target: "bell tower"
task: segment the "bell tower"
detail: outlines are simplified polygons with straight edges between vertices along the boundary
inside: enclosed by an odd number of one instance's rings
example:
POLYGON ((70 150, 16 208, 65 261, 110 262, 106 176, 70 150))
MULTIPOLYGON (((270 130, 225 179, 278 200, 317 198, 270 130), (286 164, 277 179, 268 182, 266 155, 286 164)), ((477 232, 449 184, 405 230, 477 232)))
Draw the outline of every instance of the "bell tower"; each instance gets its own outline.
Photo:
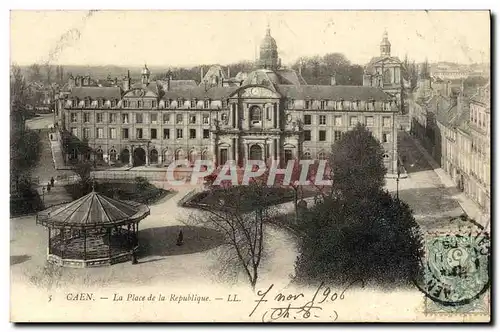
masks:
POLYGON ((279 65, 277 46, 275 39, 271 35, 271 30, 268 24, 266 31, 266 35, 262 41, 260 45, 260 54, 258 66, 261 68, 273 70, 278 69, 279 65))
POLYGON ((386 30, 385 29, 382 40, 380 44, 380 52, 382 57, 390 57, 391 51, 391 44, 388 39, 388 34, 386 30))

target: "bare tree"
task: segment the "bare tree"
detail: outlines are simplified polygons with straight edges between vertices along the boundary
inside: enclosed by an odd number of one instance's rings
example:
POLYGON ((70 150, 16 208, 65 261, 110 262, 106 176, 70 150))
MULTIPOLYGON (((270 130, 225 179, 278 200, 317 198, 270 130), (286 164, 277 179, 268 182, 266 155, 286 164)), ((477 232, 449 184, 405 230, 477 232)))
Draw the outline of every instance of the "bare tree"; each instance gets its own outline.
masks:
POLYGON ((275 210, 265 203, 269 190, 264 181, 254 181, 246 186, 229 186, 214 187, 210 188, 210 201, 201 206, 201 212, 194 215, 189 218, 188 224, 213 228, 222 234, 224 238, 224 243, 218 257, 220 268, 228 272, 242 269, 254 291, 259 275, 259 269, 264 253, 264 225, 275 218, 275 210))

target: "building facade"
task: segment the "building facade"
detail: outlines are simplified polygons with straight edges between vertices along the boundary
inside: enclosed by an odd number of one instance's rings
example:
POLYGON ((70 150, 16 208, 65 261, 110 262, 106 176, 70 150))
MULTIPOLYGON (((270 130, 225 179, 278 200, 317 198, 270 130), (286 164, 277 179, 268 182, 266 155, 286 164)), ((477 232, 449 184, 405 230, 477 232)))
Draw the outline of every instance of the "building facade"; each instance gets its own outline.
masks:
MULTIPOLYGON (((143 70, 141 82, 132 83, 128 74, 121 84, 105 87, 75 86, 60 95, 57 104, 57 120, 64 137, 64 148, 68 163, 84 159, 95 159, 98 164, 141 166, 167 166, 174 160, 186 160, 192 164, 196 159, 213 160, 218 166, 232 160, 242 165, 247 160, 274 160, 285 162, 291 159, 326 159, 332 144, 359 123, 364 124, 383 145, 385 166, 391 174, 397 170, 397 125, 396 116, 400 111, 401 101, 385 92, 381 86, 338 86, 332 78, 332 85, 308 85, 299 73, 281 66, 276 42, 268 29, 262 43, 256 70, 249 73, 240 73, 231 78, 218 66, 201 75, 200 82, 172 80, 168 75, 164 80, 150 81, 151 74, 146 65, 143 70)), ((391 82, 401 82, 401 70, 391 69, 391 82)), ((388 55, 385 47, 381 56, 388 55)))

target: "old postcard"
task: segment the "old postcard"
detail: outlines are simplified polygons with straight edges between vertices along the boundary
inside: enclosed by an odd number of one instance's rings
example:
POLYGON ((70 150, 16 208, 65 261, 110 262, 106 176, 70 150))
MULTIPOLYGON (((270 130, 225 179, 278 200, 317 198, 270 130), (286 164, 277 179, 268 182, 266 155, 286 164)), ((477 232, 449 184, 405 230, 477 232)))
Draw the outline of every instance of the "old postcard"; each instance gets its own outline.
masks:
POLYGON ((490 322, 491 255, 490 250, 490 132, 490 11, 20 11, 11 11, 10 124, 10 230, 11 322, 490 322))

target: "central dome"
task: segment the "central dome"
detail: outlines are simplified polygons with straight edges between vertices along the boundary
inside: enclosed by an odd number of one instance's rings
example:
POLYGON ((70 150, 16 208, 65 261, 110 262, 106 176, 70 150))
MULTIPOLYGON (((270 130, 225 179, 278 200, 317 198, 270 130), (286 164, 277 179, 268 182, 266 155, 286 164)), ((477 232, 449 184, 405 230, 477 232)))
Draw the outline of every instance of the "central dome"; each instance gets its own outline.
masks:
POLYGON ((277 49, 277 45, 275 39, 271 36, 270 32, 270 28, 268 27, 266 31, 266 35, 262 41, 260 45, 261 48, 273 49, 277 49))

